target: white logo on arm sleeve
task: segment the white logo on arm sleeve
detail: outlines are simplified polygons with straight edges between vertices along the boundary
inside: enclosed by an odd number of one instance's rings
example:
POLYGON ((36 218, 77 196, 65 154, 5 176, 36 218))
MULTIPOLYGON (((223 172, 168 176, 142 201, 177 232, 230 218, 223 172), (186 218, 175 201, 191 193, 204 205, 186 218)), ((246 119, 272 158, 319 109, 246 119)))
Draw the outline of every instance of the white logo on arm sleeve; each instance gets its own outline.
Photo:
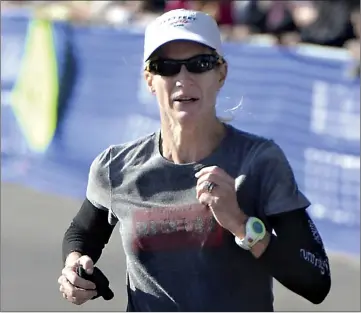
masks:
POLYGON ((323 245, 321 237, 315 225, 311 219, 309 219, 308 223, 314 239, 318 244, 323 245))
POLYGON ((318 256, 311 252, 304 249, 300 249, 301 258, 304 259, 304 260, 320 270, 321 275, 330 275, 329 262, 327 258, 322 258, 318 256))

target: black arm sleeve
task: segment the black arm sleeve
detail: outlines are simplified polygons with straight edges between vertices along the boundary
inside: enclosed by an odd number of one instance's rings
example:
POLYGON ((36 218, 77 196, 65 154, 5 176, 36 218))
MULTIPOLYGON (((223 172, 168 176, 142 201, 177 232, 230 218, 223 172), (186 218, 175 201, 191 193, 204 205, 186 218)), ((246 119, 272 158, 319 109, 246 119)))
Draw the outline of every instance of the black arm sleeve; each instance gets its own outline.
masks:
POLYGON ((292 211, 269 216, 270 222, 275 231, 277 236, 273 235, 270 243, 259 259, 266 267, 272 276, 287 288, 315 304, 319 304, 325 299, 329 292, 331 285, 331 278, 328 258, 325 251, 322 240, 314 224, 305 209, 300 209, 292 211))
POLYGON ((87 199, 85 199, 79 211, 73 220, 71 224, 65 233, 62 246, 63 262, 65 262, 66 258, 71 252, 76 251, 83 255, 87 255, 96 263, 100 257, 103 249, 108 242, 115 226, 108 223, 108 210, 103 210, 96 207, 87 199))

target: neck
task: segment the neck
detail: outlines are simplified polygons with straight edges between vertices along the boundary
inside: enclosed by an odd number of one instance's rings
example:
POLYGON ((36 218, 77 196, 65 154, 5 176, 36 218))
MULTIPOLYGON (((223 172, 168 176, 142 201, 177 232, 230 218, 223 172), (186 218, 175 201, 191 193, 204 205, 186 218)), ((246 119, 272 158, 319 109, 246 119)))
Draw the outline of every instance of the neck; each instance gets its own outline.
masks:
POLYGON ((211 120, 206 121, 205 119, 199 124, 193 127, 183 127, 182 125, 162 121, 161 129, 162 139, 161 146, 163 157, 177 164, 196 162, 205 158, 211 154, 220 143, 225 134, 225 129, 223 124, 215 117, 211 120))

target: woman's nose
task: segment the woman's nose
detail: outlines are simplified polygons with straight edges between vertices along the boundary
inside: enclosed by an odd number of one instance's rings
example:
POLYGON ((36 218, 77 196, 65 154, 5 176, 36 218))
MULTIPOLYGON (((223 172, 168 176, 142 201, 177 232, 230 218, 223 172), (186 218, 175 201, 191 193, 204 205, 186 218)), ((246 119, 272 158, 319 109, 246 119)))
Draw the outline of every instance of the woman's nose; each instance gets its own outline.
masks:
POLYGON ((176 77, 175 77, 177 82, 181 82, 183 84, 181 85, 189 84, 191 81, 191 74, 187 69, 185 65, 182 65, 180 72, 178 73, 176 77))

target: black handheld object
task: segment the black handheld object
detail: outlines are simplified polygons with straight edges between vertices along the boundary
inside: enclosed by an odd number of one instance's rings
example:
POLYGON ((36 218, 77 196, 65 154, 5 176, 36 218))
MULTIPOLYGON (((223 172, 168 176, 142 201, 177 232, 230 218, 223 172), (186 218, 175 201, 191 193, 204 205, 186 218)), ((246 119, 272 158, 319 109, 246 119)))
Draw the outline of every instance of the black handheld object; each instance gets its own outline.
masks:
POLYGON ((98 293, 93 299, 94 299, 101 296, 102 297, 106 300, 110 300, 114 297, 114 293, 112 291, 109 287, 109 281, 99 268, 95 267, 94 266, 93 273, 91 274, 87 274, 85 270, 81 265, 77 269, 77 273, 80 277, 93 282, 96 286, 96 289, 98 293))

